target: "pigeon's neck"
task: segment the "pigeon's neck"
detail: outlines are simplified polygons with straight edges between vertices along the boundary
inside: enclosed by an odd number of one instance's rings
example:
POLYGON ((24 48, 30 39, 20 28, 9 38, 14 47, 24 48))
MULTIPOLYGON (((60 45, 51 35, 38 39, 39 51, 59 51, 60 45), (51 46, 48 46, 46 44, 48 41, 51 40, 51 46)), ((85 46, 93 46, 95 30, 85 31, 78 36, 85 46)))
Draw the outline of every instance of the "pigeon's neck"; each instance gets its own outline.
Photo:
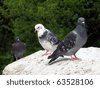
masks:
POLYGON ((77 27, 75 29, 76 32, 80 35, 85 38, 86 36, 87 38, 87 34, 86 30, 85 25, 77 25, 77 27))
POLYGON ((80 26, 85 27, 85 24, 83 23, 77 23, 77 26, 80 26))
POLYGON ((38 33, 38 37, 40 37, 45 33, 46 29, 42 30, 41 29, 38 33))
POLYGON ((18 41, 14 41, 17 43, 21 42, 19 39, 18 41))
POLYGON ((81 32, 83 32, 85 29, 86 31, 85 25, 83 24, 79 24, 77 25, 75 30, 81 32))

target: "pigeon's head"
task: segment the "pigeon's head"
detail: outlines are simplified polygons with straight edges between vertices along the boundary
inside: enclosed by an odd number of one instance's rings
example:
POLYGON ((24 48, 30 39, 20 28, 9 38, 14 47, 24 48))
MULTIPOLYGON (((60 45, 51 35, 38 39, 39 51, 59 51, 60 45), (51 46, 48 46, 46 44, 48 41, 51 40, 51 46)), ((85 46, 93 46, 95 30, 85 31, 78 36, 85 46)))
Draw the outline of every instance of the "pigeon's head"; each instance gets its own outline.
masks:
POLYGON ((35 32, 38 32, 44 30, 45 28, 42 24, 38 24, 36 25, 35 26, 35 32))
POLYGON ((15 40, 17 42, 19 42, 20 41, 19 37, 16 37, 15 40))
POLYGON ((82 17, 78 18, 78 19, 77 23, 83 25, 85 25, 85 18, 82 17))

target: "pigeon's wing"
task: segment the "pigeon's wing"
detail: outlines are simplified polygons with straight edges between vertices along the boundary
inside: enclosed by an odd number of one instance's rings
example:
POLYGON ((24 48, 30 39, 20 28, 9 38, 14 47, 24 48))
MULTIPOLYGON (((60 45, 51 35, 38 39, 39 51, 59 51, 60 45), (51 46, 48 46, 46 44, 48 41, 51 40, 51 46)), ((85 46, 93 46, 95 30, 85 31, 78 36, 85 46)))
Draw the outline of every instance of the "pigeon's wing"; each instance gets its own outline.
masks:
POLYGON ((25 45, 23 42, 17 42, 12 45, 12 49, 13 57, 14 55, 16 59, 19 58, 20 58, 24 55, 23 54, 25 51, 26 46, 25 45))
POLYGON ((52 45, 55 45, 59 43, 60 42, 57 38, 53 32, 48 31, 47 34, 46 38, 48 42, 49 41, 52 45))
POLYGON ((75 46, 75 44, 77 40, 77 33, 74 31, 70 32, 67 36, 66 35, 63 42, 64 46, 63 44, 64 48, 63 51, 65 49, 66 52, 75 46))
POLYGON ((12 45, 13 49, 12 50, 13 52, 17 52, 24 51, 26 47, 26 45, 22 42, 18 42, 16 43, 15 43, 12 45))
POLYGON ((77 34, 72 31, 72 32, 69 33, 62 42, 60 42, 57 48, 52 54, 52 55, 49 56, 48 59, 50 58, 52 59, 48 62, 50 63, 55 60, 60 56, 64 55, 71 49, 75 46, 76 38, 77 38, 77 34))

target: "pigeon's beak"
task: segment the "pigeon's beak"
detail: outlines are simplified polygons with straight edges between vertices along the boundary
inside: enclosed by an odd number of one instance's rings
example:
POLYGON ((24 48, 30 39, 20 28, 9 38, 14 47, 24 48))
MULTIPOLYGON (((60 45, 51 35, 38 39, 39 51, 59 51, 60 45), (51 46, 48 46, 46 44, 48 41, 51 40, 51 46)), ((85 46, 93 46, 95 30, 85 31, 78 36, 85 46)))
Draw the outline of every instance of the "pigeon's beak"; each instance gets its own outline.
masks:
POLYGON ((34 32, 37 32, 36 28, 34 32))
POLYGON ((83 21, 82 23, 84 24, 86 22, 83 21))

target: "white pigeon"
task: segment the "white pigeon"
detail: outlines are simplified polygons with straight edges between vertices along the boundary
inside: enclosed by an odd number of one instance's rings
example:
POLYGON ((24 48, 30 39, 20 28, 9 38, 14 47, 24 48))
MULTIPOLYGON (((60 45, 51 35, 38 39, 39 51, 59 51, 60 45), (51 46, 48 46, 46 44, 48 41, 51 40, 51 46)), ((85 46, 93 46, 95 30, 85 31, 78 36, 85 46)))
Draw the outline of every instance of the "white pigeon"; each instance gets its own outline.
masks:
POLYGON ((87 39, 87 34, 85 24, 85 19, 83 17, 79 17, 81 18, 78 18, 77 25, 75 29, 69 33, 68 32, 67 36, 65 36, 64 40, 61 42, 59 44, 57 48, 52 54, 52 55, 49 56, 48 59, 52 59, 48 62, 50 63, 55 60, 60 56, 66 55, 69 56, 75 56, 72 58, 73 60, 78 59, 75 54, 76 54, 77 51, 86 43, 87 39))
POLYGON ((35 32, 37 32, 37 34, 39 42, 41 45, 46 51, 46 53, 45 53, 41 56, 48 55, 48 51, 53 52, 57 47, 59 43, 59 41, 55 35, 54 33, 47 29, 41 24, 36 24, 35 27, 35 32))

